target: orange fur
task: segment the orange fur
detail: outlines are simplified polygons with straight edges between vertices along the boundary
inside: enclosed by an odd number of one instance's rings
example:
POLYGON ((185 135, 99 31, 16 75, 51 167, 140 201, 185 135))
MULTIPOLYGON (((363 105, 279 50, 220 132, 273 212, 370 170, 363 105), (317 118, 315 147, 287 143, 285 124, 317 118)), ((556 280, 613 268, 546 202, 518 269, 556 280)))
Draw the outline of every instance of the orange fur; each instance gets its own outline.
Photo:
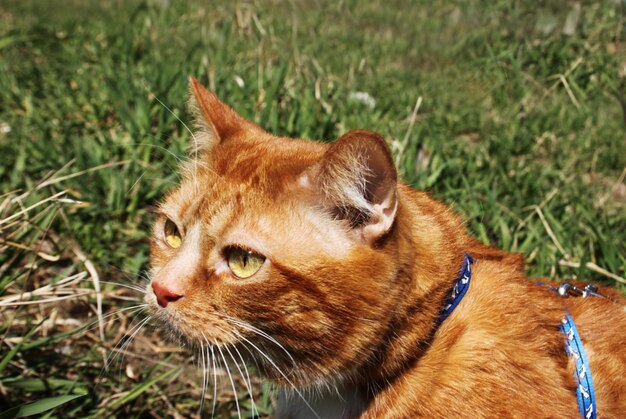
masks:
MULTIPOLYGON (((235 345, 252 352, 264 376, 288 388, 319 391, 318 399, 304 394, 314 411, 327 412, 319 400, 332 399, 332 388, 350 395, 337 410, 347 417, 578 417, 572 362, 564 352, 564 340, 558 328, 566 308, 572 314, 587 351, 596 390, 599 418, 619 418, 626 412, 626 349, 625 345, 626 311, 623 298, 562 298, 545 287, 535 285, 522 275, 523 258, 485 245, 468 236, 460 219, 445 205, 399 182, 384 139, 369 131, 352 131, 332 145, 273 136, 242 118, 192 78, 191 83, 200 128, 193 161, 184 168, 184 181, 163 201, 152 244, 153 283, 182 298, 158 308, 154 293, 146 294, 156 316, 173 336, 193 345, 235 345), (471 286, 464 300, 438 329, 434 323, 460 267, 464 251, 476 258, 471 286), (248 279, 238 279, 229 271, 224 251, 233 246, 251 250, 267 258, 260 270, 248 279), (161 237, 166 218, 176 223, 184 240, 180 249, 170 249, 161 237)), ((305 404, 294 395, 280 398, 279 417, 312 417, 305 404)))

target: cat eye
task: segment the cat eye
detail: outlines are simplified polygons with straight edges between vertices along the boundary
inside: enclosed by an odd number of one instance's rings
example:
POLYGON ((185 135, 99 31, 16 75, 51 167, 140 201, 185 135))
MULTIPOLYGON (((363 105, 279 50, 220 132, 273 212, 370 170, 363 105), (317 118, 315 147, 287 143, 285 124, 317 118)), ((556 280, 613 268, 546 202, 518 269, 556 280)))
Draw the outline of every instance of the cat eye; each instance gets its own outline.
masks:
POLYGON ((251 251, 235 247, 227 248, 226 255, 228 265, 234 275, 242 280, 250 277, 259 271, 265 260, 265 257, 251 251))
POLYGON ((176 249, 180 247, 182 243, 182 238, 178 229, 175 223, 169 219, 167 219, 164 226, 164 235, 166 243, 172 248, 176 249))

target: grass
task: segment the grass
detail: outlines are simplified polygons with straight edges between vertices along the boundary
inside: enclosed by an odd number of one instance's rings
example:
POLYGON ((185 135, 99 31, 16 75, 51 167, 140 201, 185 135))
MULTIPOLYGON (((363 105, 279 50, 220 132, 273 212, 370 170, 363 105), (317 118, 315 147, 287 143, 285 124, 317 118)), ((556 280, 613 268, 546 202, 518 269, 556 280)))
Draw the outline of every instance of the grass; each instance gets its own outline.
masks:
MULTIPOLYGON (((462 214, 471 232, 484 241, 526 255, 529 275, 592 280, 624 289, 626 270, 626 4, 622 2, 508 2, 380 1, 202 2, 146 1, 108 2, 7 0, 0 7, 0 412, 13 408, 7 417, 40 411, 48 417, 186 417, 198 414, 202 377, 190 355, 161 340, 154 330, 143 331, 106 370, 103 362, 140 316, 132 308, 94 323, 99 316, 138 304, 140 292, 117 285, 146 286, 140 273, 147 268, 150 207, 177 181, 177 163, 190 139, 184 124, 188 74, 197 76, 242 114, 276 134, 330 140, 353 128, 376 129, 388 139, 403 179, 417 187, 428 190, 462 214)), ((218 388, 216 417, 232 417, 235 397, 227 384, 218 388)), ((255 379, 255 399, 262 415, 271 413, 271 390, 255 379)), ((246 417, 252 416, 246 391, 237 395, 246 417)), ((211 410, 213 393, 206 395, 205 414, 211 410)))

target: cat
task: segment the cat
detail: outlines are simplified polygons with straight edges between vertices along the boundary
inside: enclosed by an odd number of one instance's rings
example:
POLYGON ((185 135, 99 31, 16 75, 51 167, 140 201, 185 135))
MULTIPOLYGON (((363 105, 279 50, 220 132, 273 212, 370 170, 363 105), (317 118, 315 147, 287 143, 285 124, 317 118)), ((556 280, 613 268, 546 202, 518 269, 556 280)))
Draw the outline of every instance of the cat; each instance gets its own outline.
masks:
POLYGON ((260 374, 284 389, 278 397, 275 416, 287 418, 341 417, 382 418, 578 417, 576 359, 568 355, 560 325, 569 313, 582 338, 594 384, 598 418, 617 418, 626 415, 626 310, 623 297, 616 290, 600 289, 599 296, 563 298, 552 289, 559 284, 532 282, 523 275, 524 257, 490 247, 469 236, 461 220, 445 205, 399 181, 388 146, 380 135, 366 130, 352 130, 331 144, 274 136, 243 118, 191 77, 191 104, 198 121, 188 162, 182 168, 182 183, 160 205, 151 245, 152 281, 145 297, 160 325, 175 339, 218 356, 228 350, 257 364, 260 374), (440 316, 456 284, 467 284, 465 295, 444 320, 440 316))

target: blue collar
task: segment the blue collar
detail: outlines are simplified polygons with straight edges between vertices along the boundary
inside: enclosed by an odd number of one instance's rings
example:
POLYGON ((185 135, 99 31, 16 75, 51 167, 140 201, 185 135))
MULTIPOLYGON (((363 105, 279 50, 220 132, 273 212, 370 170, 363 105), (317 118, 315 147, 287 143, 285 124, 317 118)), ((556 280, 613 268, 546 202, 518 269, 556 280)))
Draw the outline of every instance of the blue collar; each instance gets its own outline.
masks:
POLYGON ((461 301, 469 288, 472 274, 472 264, 474 263, 474 259, 466 253, 464 255, 464 261, 457 278, 452 288, 450 296, 445 301, 438 319, 437 322, 437 326, 443 323, 461 301))
MULTIPOLYGON (((577 383, 577 395, 579 411, 583 419, 596 419, 596 402, 590 367, 583 347, 581 339, 570 314, 566 311, 566 315, 562 320, 561 331, 565 336, 565 347, 567 354, 575 359, 575 369, 574 373, 577 383)), ((465 252, 464 261, 458 276, 453 285, 450 296, 446 299, 436 323, 437 327, 447 319, 463 298, 469 289, 472 273, 472 266, 476 261, 465 252)), ((558 288, 548 287, 565 297, 569 295, 594 296, 601 296, 595 287, 589 285, 583 289, 579 289, 568 284, 563 284, 558 288)), ((541 285, 547 284, 537 283, 541 285)))

